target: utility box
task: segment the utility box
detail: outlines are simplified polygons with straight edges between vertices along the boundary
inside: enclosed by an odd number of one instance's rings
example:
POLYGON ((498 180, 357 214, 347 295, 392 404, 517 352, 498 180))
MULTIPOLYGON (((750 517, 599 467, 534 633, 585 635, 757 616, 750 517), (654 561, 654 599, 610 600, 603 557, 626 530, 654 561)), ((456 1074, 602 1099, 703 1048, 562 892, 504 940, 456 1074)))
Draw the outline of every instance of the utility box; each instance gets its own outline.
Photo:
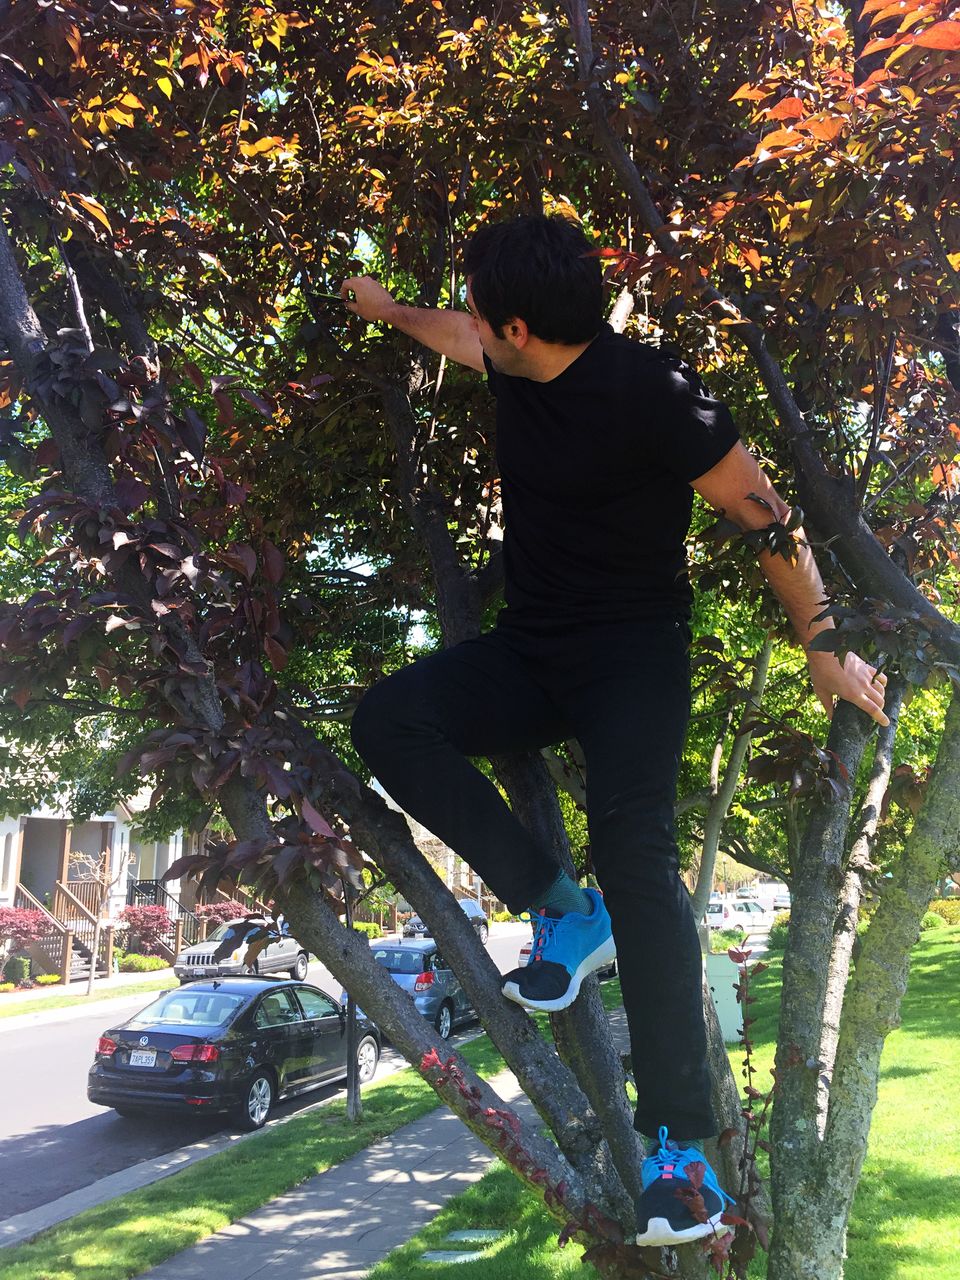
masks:
POLYGON ((705 953, 705 977, 717 1012, 724 1043, 735 1043, 739 1041, 742 1025, 743 1011, 736 997, 736 990, 739 980, 738 965, 725 953, 705 953))

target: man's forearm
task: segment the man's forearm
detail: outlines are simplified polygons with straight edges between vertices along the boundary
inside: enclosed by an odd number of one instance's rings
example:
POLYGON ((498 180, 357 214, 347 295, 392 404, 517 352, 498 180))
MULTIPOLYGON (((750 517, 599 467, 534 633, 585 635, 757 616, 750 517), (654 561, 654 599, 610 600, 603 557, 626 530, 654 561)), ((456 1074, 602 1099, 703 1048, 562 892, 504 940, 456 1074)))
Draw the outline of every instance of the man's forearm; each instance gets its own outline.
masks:
POLYGON ((811 622, 826 606, 826 591, 812 551, 806 542, 803 529, 795 530, 797 558, 793 564, 778 554, 762 553, 759 558, 760 568, 783 607, 805 652, 816 634, 835 625, 830 617, 818 622, 811 622))
POLYGON ((452 359, 475 368, 482 368, 482 354, 473 317, 467 313, 450 309, 432 309, 412 307, 395 302, 384 315, 384 321, 431 349, 452 359))

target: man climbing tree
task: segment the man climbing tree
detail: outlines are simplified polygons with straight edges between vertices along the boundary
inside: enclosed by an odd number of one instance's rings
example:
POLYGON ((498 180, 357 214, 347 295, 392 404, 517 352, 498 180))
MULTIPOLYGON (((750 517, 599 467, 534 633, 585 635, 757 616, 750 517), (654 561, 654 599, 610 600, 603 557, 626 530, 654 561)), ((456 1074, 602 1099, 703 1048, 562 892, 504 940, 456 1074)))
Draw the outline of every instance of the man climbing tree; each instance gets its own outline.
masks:
MULTIPOLYGON (((761 528, 790 512, 739 437, 727 407, 710 397, 691 368, 665 351, 624 338, 604 322, 602 269, 581 229, 564 218, 523 217, 482 228, 468 245, 465 261, 469 313, 402 306, 371 277, 353 277, 341 289, 349 308, 367 321, 388 323, 450 359, 485 373, 497 401, 497 448, 504 516, 505 602, 494 630, 413 664, 377 684, 360 704, 351 723, 356 748, 397 803, 463 856, 513 912, 531 911, 535 932, 530 964, 504 976, 503 994, 526 1008, 558 1012, 573 1003, 586 976, 618 955, 639 1100, 634 1125, 649 1143, 636 1226, 638 1245, 676 1245, 719 1231, 729 1198, 707 1164, 701 1189, 709 1220, 699 1221, 675 1191, 689 1185, 688 1166, 705 1162, 701 1140, 716 1133, 706 1058, 697 924, 681 877, 673 821, 676 781, 689 711, 690 588, 684 551, 695 491, 742 528, 761 528), (587 762, 589 841, 601 893, 580 887, 516 819, 496 789, 467 758, 543 747, 571 737, 579 740, 587 762)), ((848 699, 884 726, 884 676, 852 652, 843 661, 809 645, 833 620, 813 621, 825 605, 825 587, 800 528, 787 556, 762 553, 761 566, 806 652, 813 687, 829 716, 835 697, 848 699)))

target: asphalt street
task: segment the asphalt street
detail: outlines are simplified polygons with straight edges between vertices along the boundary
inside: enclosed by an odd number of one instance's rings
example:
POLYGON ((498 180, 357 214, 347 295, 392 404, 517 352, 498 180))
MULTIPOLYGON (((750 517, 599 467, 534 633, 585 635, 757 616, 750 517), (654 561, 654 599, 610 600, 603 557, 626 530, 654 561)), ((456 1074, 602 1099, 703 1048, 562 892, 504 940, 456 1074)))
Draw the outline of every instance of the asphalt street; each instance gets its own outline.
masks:
MULTIPOLYGON (((88 1016, 5 1030, 0 1020, 0 1131, 0 1168, 17 1170, 16 1178, 5 1179, 0 1221, 49 1202, 136 1163, 178 1150, 222 1131, 226 1120, 169 1117, 125 1119, 86 1100, 86 1076, 97 1040, 104 1031, 129 1019, 154 997, 141 996, 113 999, 88 1016)), ((529 934, 527 925, 496 926, 487 948, 502 973, 516 966, 520 944, 529 934)), ((333 1084, 279 1104, 273 1114, 282 1117, 342 1091, 342 1086, 333 1084)), ((341 985, 318 963, 311 966, 308 980, 337 997, 341 985)), ((378 1077, 405 1064, 388 1046, 381 1061, 378 1077)), ((476 1032, 476 1024, 468 1024, 452 1036, 453 1042, 476 1032)))

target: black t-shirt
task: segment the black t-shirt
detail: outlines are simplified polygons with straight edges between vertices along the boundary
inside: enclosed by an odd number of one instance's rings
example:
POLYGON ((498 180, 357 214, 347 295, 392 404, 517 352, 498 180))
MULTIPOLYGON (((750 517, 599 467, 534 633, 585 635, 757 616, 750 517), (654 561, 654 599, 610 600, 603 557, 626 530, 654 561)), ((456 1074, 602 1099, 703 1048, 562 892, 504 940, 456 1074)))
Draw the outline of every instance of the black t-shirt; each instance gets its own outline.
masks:
POLYGON ((677 356, 620 335, 606 324, 593 342, 559 376, 545 383, 498 373, 485 355, 489 384, 497 400, 497 452, 503 501, 506 621, 615 621, 664 615, 689 616, 691 592, 687 576, 685 544, 694 498, 689 482, 711 469, 740 438, 727 407, 709 396, 696 375, 677 356))

